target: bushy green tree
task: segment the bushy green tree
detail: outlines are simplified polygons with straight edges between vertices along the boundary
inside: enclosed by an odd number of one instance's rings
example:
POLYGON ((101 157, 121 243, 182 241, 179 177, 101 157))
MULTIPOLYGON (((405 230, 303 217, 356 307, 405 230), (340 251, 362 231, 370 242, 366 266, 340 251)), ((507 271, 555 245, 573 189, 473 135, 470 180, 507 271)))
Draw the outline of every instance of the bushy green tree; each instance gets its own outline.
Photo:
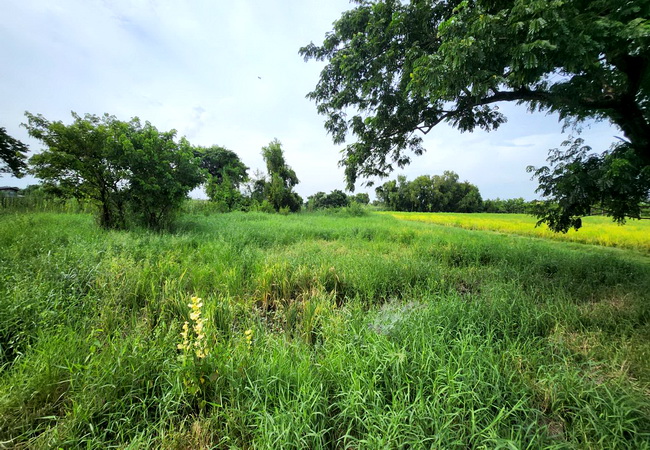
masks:
POLYGON ((28 147, 20 141, 8 135, 5 128, 0 127, 0 174, 4 173, 8 173, 18 178, 22 177, 27 166, 26 162, 25 162, 28 150, 28 147))
POLYGON ((588 118, 609 120, 620 128, 628 141, 596 159, 571 155, 569 160, 553 158, 560 164, 538 174, 541 190, 558 209, 540 217, 558 231, 578 223, 571 219, 584 212, 584 204, 603 198, 611 205, 624 194, 626 200, 609 212, 615 217, 637 215, 638 200, 648 193, 645 183, 650 154, 650 0, 502 0, 498 1, 476 0, 355 0, 356 6, 342 15, 321 45, 310 44, 300 50, 305 59, 327 60, 316 87, 309 95, 326 119, 325 125, 336 143, 342 143, 352 133, 357 140, 346 147, 342 161, 350 189, 360 177, 384 175, 411 162, 411 153, 423 154, 422 136, 444 121, 463 131, 496 129, 507 119, 498 109, 497 102, 510 101, 527 105, 531 111, 557 112, 569 125, 588 118), (571 196, 564 183, 569 180, 587 183, 576 188, 585 195, 571 196), (583 173, 602 177, 592 184, 583 173))
POLYGON ((203 170, 207 173, 205 187, 206 193, 211 201, 220 203, 224 206, 224 210, 231 210, 243 205, 244 200, 239 187, 248 180, 247 172, 248 168, 240 159, 236 153, 223 147, 218 146, 206 147, 195 147, 194 152, 196 157, 200 158, 200 164, 203 170))
POLYGON ((358 193, 352 197, 352 201, 363 205, 367 205, 370 203, 370 199, 369 194, 365 193, 358 193))
POLYGON ((33 174, 42 180, 46 189, 63 197, 70 197, 91 202, 97 206, 99 211, 98 218, 100 225, 107 228, 116 228, 125 226, 125 180, 128 174, 122 164, 118 144, 111 129, 115 124, 116 118, 107 114, 100 117, 88 114, 82 117, 73 112, 73 124, 67 125, 60 121, 51 122, 41 115, 26 114, 28 121, 25 125, 30 135, 44 143, 47 149, 32 156, 29 161, 33 174))
POLYGON ((264 193, 265 197, 277 212, 284 208, 294 212, 301 210, 302 199, 297 193, 293 192, 293 188, 297 185, 299 181, 294 170, 286 163, 280 141, 275 139, 266 146, 262 148, 262 155, 267 166, 268 180, 264 180, 264 193))
POLYGON ((122 181, 124 185, 124 194, 133 218, 150 229, 160 229, 168 227, 191 190, 201 184, 204 179, 190 143, 184 138, 176 140, 176 130, 161 132, 148 122, 141 124, 139 119, 135 118, 128 122, 114 122, 118 146, 117 152, 122 159, 120 164, 126 171, 127 175, 122 181))
POLYGON ((314 210, 324 208, 324 198, 328 195, 324 192, 320 191, 310 196, 308 196, 306 204, 307 209, 311 211, 314 210))
POLYGON ((157 230, 168 225, 190 190, 199 185, 203 178, 197 161, 190 145, 185 139, 175 141, 175 131, 161 132, 148 122, 143 125, 137 117, 126 123, 106 114, 101 117, 89 114, 82 117, 72 112, 74 123, 67 125, 59 121, 50 122, 41 115, 26 113, 28 120, 26 127, 31 135, 44 143, 47 148, 30 158, 31 171, 44 181, 44 185, 63 196, 89 201, 97 206, 99 223, 106 228, 121 228, 126 226, 128 212, 135 221, 157 230))
POLYGON ((307 206, 309 210, 332 208, 340 208, 349 206, 351 199, 342 191, 337 189, 332 191, 328 194, 320 191, 312 196, 308 197, 307 206))

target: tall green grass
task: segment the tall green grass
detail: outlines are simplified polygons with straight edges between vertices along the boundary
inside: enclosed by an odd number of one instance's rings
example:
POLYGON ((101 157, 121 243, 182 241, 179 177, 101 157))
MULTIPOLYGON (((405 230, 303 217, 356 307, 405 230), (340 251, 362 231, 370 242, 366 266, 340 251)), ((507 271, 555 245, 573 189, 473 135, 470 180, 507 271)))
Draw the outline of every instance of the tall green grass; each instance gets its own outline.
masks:
POLYGON ((647 448, 650 441, 650 267, 647 259, 624 251, 427 225, 378 215, 312 214, 283 216, 254 213, 184 216, 172 234, 99 230, 87 214, 4 214, 0 219, 0 441, 6 447, 252 448, 469 448, 647 448), (178 349, 183 322, 193 323, 188 305, 192 295, 202 296, 209 355, 199 359, 178 349))

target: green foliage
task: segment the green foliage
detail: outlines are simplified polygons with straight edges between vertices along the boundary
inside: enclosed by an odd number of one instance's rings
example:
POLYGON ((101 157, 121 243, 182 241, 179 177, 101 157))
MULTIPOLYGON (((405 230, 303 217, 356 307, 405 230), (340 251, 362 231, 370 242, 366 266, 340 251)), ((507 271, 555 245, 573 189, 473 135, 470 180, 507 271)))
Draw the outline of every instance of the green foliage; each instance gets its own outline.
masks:
POLYGON ((243 206, 244 198, 239 190, 227 175, 222 176, 220 181, 217 177, 208 175, 205 187, 206 194, 211 201, 219 204, 223 212, 231 211, 239 208, 243 206))
POLYGON ((307 199, 306 207, 311 211, 320 209, 339 208, 344 208, 353 215, 361 215, 365 214, 365 209, 360 205, 368 205, 370 201, 369 195, 366 193, 358 193, 355 195, 348 195, 339 189, 331 191, 328 195, 324 192, 318 192, 307 199))
POLYGON ((209 148, 199 147, 195 147, 194 154, 201 159, 200 165, 207 173, 205 189, 209 199, 212 201, 220 204, 223 211, 230 211, 242 207, 244 202, 243 197, 239 189, 242 184, 248 180, 248 167, 244 165, 236 153, 220 146, 214 146, 209 148))
MULTIPOLYGON (((358 139, 346 147, 342 161, 350 190, 359 177, 382 176, 411 162, 411 154, 423 154, 421 133, 426 134, 442 121, 462 131, 494 130, 507 120, 498 109, 497 102, 510 101, 528 105, 529 110, 555 112, 569 124, 589 118, 608 120, 619 126, 629 141, 627 149, 634 157, 623 159, 634 166, 629 172, 642 173, 650 162, 650 39, 650 2, 619 0, 575 1, 513 0, 493 2, 479 1, 439 1, 357 0, 355 8, 344 13, 320 46, 312 43, 299 50, 306 59, 326 60, 327 64, 316 87, 308 96, 317 103, 318 112, 326 116, 325 126, 336 144, 344 142, 349 133, 358 139)), ((645 189, 634 178, 622 177, 615 182, 632 183, 616 188, 621 192, 645 189)), ((625 197, 629 200, 617 213, 635 216, 634 197, 625 197)), ((583 208, 574 208, 561 213, 571 218, 583 208)), ((560 193, 558 206, 565 204, 560 193)))
POLYGON ((307 208, 310 210, 329 208, 342 208, 348 206, 351 202, 350 198, 342 190, 334 190, 328 194, 320 192, 308 197, 307 202, 307 208))
POLYGON ((27 165, 25 161, 28 150, 27 146, 18 140, 8 135, 4 127, 0 127, 0 163, 0 173, 9 173, 16 177, 20 178, 23 174, 27 167, 27 165))
POLYGON ((363 205, 367 205, 370 203, 370 199, 369 194, 365 193, 357 193, 357 194, 351 197, 353 202, 355 202, 363 205))
POLYGON ((128 123, 121 122, 122 134, 118 137, 120 144, 118 150, 122 159, 121 165, 129 171, 123 182, 129 184, 123 193, 132 215, 138 222, 151 229, 160 229, 168 227, 190 191, 203 181, 203 177, 196 162, 192 147, 184 137, 177 142, 174 140, 176 131, 160 132, 148 122, 142 126, 137 118, 128 123))
POLYGON ((244 165, 236 153, 223 147, 219 146, 205 147, 198 146, 193 148, 196 157, 200 158, 200 167, 205 170, 220 183, 227 177, 232 185, 238 188, 242 183, 248 180, 248 174, 247 176, 248 167, 244 165))
POLYGON ((482 212, 489 213, 516 214, 521 214, 530 213, 532 210, 534 202, 529 203, 523 198, 503 199, 498 198, 494 199, 488 199, 483 201, 483 205, 482 212))
POLYGON ((599 206, 618 223, 624 223, 626 217, 641 218, 641 204, 650 198, 650 165, 644 165, 629 143, 614 144, 610 150, 601 154, 594 154, 581 138, 565 141, 562 145, 568 148, 564 151, 554 149, 548 159, 550 167, 546 166, 536 169, 529 166, 528 171, 533 172, 540 185, 537 191, 549 200, 539 203, 534 211, 539 219, 539 223, 546 223, 555 231, 566 233, 570 228, 579 229, 582 224, 581 216, 591 215, 593 206, 599 206))
POLYGON ((275 211, 279 211, 284 208, 292 212, 296 212, 301 209, 302 199, 297 193, 293 192, 293 188, 299 183, 296 173, 286 163, 280 141, 274 139, 269 145, 262 148, 262 155, 267 166, 268 180, 262 179, 256 180, 255 189, 263 191, 264 197, 273 207, 275 211))
POLYGON ((396 211, 441 212, 478 212, 482 210, 482 200, 478 188, 466 181, 458 183, 459 175, 451 171, 445 171, 442 176, 436 175, 431 177, 427 175, 418 177, 411 182, 407 181, 405 176, 398 176, 397 181, 392 180, 376 188, 377 199, 387 208, 396 211))
POLYGON ((129 122, 123 122, 107 114, 101 117, 88 114, 83 117, 73 113, 74 122, 68 126, 60 122, 50 122, 41 115, 26 113, 28 120, 26 127, 31 135, 44 143, 48 148, 30 158, 31 171, 38 177, 44 180, 45 189, 65 197, 71 197, 92 202, 99 210, 98 218, 100 225, 106 228, 124 228, 130 215, 137 222, 154 230, 167 227, 190 190, 203 180, 190 145, 184 138, 175 142, 175 131, 160 132, 147 121, 143 126, 136 117, 129 122))

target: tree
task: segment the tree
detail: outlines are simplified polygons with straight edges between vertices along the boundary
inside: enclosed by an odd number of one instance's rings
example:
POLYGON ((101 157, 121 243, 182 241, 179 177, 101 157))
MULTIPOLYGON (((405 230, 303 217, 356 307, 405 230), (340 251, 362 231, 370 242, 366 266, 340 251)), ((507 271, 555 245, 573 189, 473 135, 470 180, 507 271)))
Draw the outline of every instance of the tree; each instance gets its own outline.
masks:
POLYGON ((25 161, 28 150, 28 147, 20 141, 8 135, 5 128, 0 127, 0 164, 0 173, 9 173, 18 178, 22 177, 27 165, 25 161))
POLYGON ((243 183, 248 180, 247 172, 249 168, 244 164, 236 153, 230 150, 220 146, 203 147, 199 146, 194 148, 194 153, 196 157, 200 158, 200 167, 205 170, 220 183, 222 182, 224 177, 228 177, 233 185, 238 187, 243 183))
POLYGON ((102 227, 111 228, 123 227, 125 219, 125 207, 122 180, 128 175, 118 162, 117 145, 109 145, 111 133, 110 129, 116 120, 113 116, 105 115, 101 117, 88 114, 82 117, 72 112, 74 122, 68 126, 60 122, 50 122, 41 115, 26 114, 28 122, 25 126, 31 136, 41 141, 47 146, 45 150, 32 156, 29 161, 31 169, 35 176, 43 180, 45 189, 56 193, 65 198, 75 198, 89 201, 97 206, 99 210, 98 220, 102 227))
POLYGON ((150 228, 159 229, 167 225, 190 190, 200 184, 203 178, 189 142, 184 139, 175 142, 175 131, 161 132, 148 122, 142 125, 137 117, 128 122, 119 121, 113 116, 106 114, 100 117, 88 114, 82 117, 72 112, 73 124, 66 125, 59 121, 51 123, 41 115, 26 114, 28 122, 25 126, 31 136, 41 140, 48 148, 30 158, 31 171, 39 178, 43 179, 45 187, 63 196, 91 202, 98 207, 98 217, 100 225, 106 228, 121 228, 126 226, 128 212, 137 221, 150 228))
POLYGON ((293 192, 293 188, 299 181, 294 170, 289 167, 286 163, 280 141, 275 139, 262 149, 262 155, 266 164, 269 180, 265 182, 265 197, 272 205, 275 210, 288 209, 293 212, 299 211, 302 204, 302 200, 298 194, 293 192))
POLYGON ((370 203, 370 199, 369 194, 365 193, 358 193, 352 197, 352 201, 363 205, 367 205, 370 203))
MULTIPOLYGON (((348 186, 351 190, 359 177, 386 176, 396 166, 401 168, 411 161, 410 151, 418 156, 424 152, 421 135, 430 132, 438 123, 447 122, 461 131, 494 130, 507 120, 496 105, 503 100, 526 104, 531 111, 555 112, 570 125, 589 118, 612 121, 627 138, 624 151, 612 151, 606 156, 609 166, 628 165, 636 166, 628 174, 645 172, 650 162, 650 40, 650 1, 606 0, 534 0, 464 1, 414 0, 407 3, 397 0, 356 0, 357 6, 343 14, 320 46, 311 44, 299 50, 306 59, 328 60, 316 88, 307 96, 316 101, 319 112, 327 117, 325 124, 335 143, 343 143, 349 132, 358 140, 345 148, 343 160, 348 186)), ((625 188, 611 194, 604 178, 599 195, 614 198, 625 188)), ((643 175, 626 179, 629 184, 643 184, 643 175)), ((636 217, 635 209, 625 209, 618 212, 636 217)), ((557 202, 562 210, 570 204, 557 202)), ((553 196, 556 191, 541 188, 553 196)))
POLYGON ((239 189, 242 184, 248 180, 248 167, 243 163, 235 152, 219 146, 213 146, 208 148, 202 147, 195 147, 194 153, 200 160, 200 165, 203 170, 207 172, 206 183, 206 193, 211 201, 216 202, 221 202, 227 210, 231 210, 242 202, 242 196, 239 189))
POLYGON ((115 122, 113 144, 117 146, 116 152, 119 159, 115 162, 126 171, 126 177, 120 182, 123 186, 122 190, 132 215, 137 222, 151 229, 162 229, 169 226, 191 190, 200 185, 204 179, 190 143, 185 138, 175 141, 176 131, 172 130, 166 132, 160 131, 148 122, 141 124, 138 118, 134 118, 129 122, 115 122))

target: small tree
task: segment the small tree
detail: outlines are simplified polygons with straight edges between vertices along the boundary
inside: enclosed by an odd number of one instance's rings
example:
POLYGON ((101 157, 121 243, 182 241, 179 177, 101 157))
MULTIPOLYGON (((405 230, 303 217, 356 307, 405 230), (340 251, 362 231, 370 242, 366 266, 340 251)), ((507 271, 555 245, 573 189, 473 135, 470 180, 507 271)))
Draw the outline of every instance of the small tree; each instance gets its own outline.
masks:
POLYGON ((225 210, 231 210, 242 203, 243 198, 239 190, 240 186, 248 180, 248 167, 244 165, 236 153, 223 147, 217 146, 213 146, 208 148, 200 147, 195 147, 194 153, 200 160, 201 168, 207 173, 205 187, 207 196, 211 201, 219 203, 223 205, 225 210))
POLYGON ((360 204, 367 205, 370 203, 370 199, 369 194, 365 193, 358 193, 352 197, 353 201, 360 204))
POLYGON ((337 189, 332 191, 329 195, 323 192, 319 192, 308 198, 307 206, 309 210, 328 208, 340 208, 349 206, 350 202, 350 198, 342 191, 337 189))
POLYGON ((481 210, 482 204, 481 196, 477 187, 468 182, 459 182, 457 173, 450 171, 445 171, 442 176, 436 175, 431 177, 426 175, 418 177, 409 183, 404 175, 399 175, 397 181, 389 181, 376 188, 377 199, 389 209, 400 211, 439 212, 477 212, 481 210))
POLYGON ((286 163, 280 141, 275 139, 262 149, 262 155, 266 163, 269 179, 265 184, 265 197, 273 206, 276 211, 286 208, 293 212, 299 211, 302 204, 302 199, 297 193, 293 192, 293 188, 299 181, 294 170, 289 167, 286 163))

